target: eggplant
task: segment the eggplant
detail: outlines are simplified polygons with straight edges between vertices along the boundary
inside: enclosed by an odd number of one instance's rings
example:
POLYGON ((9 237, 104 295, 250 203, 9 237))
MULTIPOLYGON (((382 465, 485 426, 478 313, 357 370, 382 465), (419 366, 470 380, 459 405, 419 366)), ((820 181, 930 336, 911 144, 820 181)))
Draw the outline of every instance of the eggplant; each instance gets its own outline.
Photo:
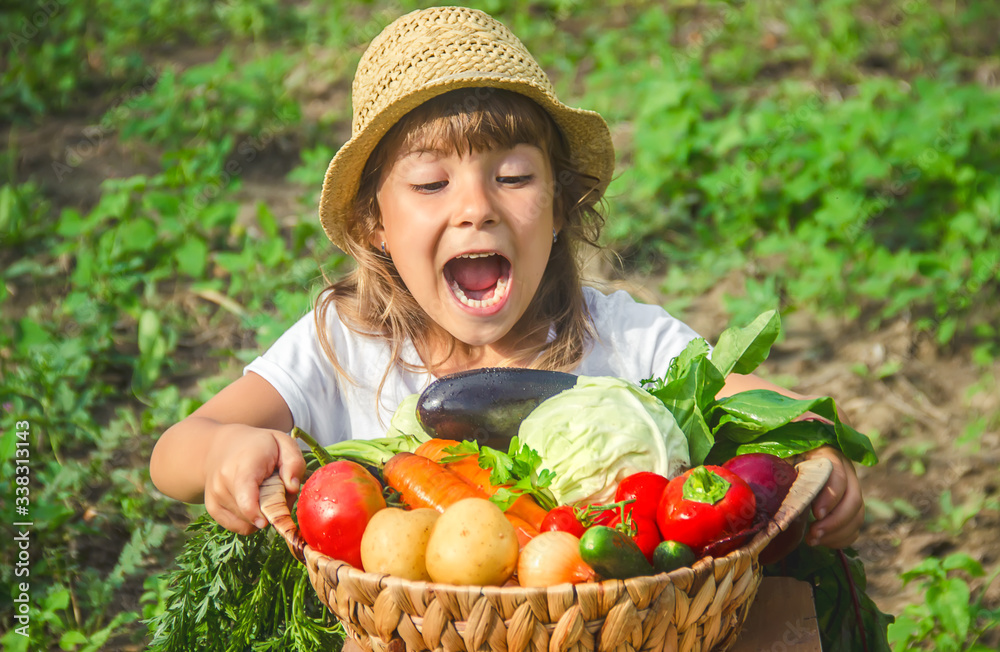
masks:
POLYGON ((517 435, 520 424, 527 415, 546 399, 575 386, 578 377, 570 373, 520 368, 485 368, 465 371, 441 377, 428 386, 420 395, 417 406, 417 418, 424 430, 434 438, 475 441, 506 452, 511 438, 517 435))

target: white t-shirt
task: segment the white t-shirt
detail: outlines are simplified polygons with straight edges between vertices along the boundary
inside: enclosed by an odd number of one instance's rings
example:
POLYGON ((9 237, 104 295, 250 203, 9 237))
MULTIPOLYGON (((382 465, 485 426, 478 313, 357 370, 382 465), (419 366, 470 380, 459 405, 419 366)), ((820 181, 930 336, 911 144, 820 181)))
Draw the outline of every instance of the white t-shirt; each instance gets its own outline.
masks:
MULTIPOLYGON (((381 394, 381 405, 375 406, 376 391, 390 359, 390 348, 386 340, 358 335, 344 326, 332 304, 327 313, 330 323, 328 329, 338 360, 355 383, 340 377, 320 347, 313 312, 307 314, 282 335, 265 353, 250 363, 243 371, 257 373, 275 387, 290 409, 294 424, 312 436, 323 446, 347 439, 369 439, 384 436, 395 408, 407 396, 420 392, 436 378, 432 374, 406 370, 397 365, 390 370, 381 394)), ((644 379, 665 374, 669 364, 697 334, 658 306, 638 303, 623 290, 606 295, 593 288, 584 287, 584 297, 597 334, 574 373, 589 376, 613 376, 639 383, 644 379)), ((421 361, 412 343, 407 341, 401 355, 405 362, 421 366, 421 361)))

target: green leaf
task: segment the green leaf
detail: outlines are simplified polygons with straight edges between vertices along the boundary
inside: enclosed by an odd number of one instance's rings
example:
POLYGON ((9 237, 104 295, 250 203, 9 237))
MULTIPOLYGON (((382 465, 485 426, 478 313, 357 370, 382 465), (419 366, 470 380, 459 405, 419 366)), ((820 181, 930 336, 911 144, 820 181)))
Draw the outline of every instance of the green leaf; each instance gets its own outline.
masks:
POLYGON ((944 579, 945 572, 941 565, 941 561, 936 558, 928 558, 923 560, 916 566, 902 573, 900 577, 903 581, 904 585, 915 579, 926 577, 944 579))
POLYGON ((182 245, 175 251, 174 256, 180 273, 196 279, 201 278, 204 274, 208 257, 208 246, 202 238, 192 235, 185 239, 182 245))
POLYGON ((260 201, 257 206, 257 218, 264 235, 268 239, 275 240, 279 238, 279 226, 276 218, 266 203, 260 201))
POLYGON ((896 617, 895 622, 889 625, 887 633, 888 642, 894 650, 901 650, 910 649, 910 643, 922 639, 931 632, 931 621, 927 618, 912 617, 904 614, 896 617))
POLYGON ((13 627, 0 638, 0 643, 2 643, 2 649, 6 652, 30 652, 29 646, 32 638, 22 635, 13 627))
POLYGON ((70 602, 70 593, 68 589, 61 589, 51 593, 46 596, 43 609, 47 612, 62 610, 67 608, 70 602))
POLYGON ((129 611, 116 614, 112 621, 104 627, 88 636, 86 640, 86 645, 78 651, 80 652, 98 652, 103 649, 106 642, 122 625, 136 621, 139 615, 135 612, 129 611))
POLYGON ((136 218, 118 227, 118 244, 125 252, 148 252, 156 243, 158 239, 158 234, 155 224, 147 218, 136 218))
POLYGON ((925 599, 933 614, 939 621, 944 631, 955 636, 960 641, 965 641, 968 633, 971 617, 969 604, 970 596, 969 586, 960 578, 949 578, 939 582, 933 583, 927 588, 925 599))
POLYGON ((673 360, 664 378, 646 380, 642 384, 667 407, 688 439, 689 453, 693 467, 701 464, 713 446, 715 440, 703 413, 713 402, 717 393, 725 385, 725 378, 708 358, 708 344, 702 339, 695 339, 690 342, 679 356, 673 360))
POLYGON ((146 309, 141 314, 138 321, 137 333, 140 356, 135 368, 133 387, 140 392, 150 388, 159 376, 161 366, 168 352, 168 343, 162 332, 160 317, 153 309, 146 309))
POLYGON ((485 446, 480 449, 478 461, 481 468, 487 469, 491 469, 490 480, 490 484, 499 485, 511 483, 514 479, 513 473, 514 467, 514 462, 510 455, 501 451, 485 446))
POLYGON ((722 332, 711 355, 711 360, 724 378, 731 373, 746 374, 752 373, 766 358, 773 344, 780 332, 780 320, 776 310, 771 310, 760 315, 746 327, 741 328, 731 327, 722 332))
POLYGON ((824 445, 836 446, 836 436, 832 426, 819 422, 792 422, 768 432, 751 437, 747 437, 745 442, 740 442, 738 437, 720 436, 704 462, 710 464, 721 464, 735 456, 750 453, 765 453, 784 458, 805 453, 824 445))
POLYGON ((16 345, 21 350, 28 351, 42 346, 51 342, 51 335, 37 322, 29 318, 23 318, 18 321, 17 328, 16 345))
MULTIPOLYGON (((835 437, 833 443, 851 460, 871 467, 878 461, 870 439, 841 421, 832 398, 826 397, 814 399, 794 399, 770 390, 759 389, 746 391, 720 399, 713 404, 707 415, 715 440, 726 439, 742 444, 754 441, 759 435, 793 423, 795 419, 809 412, 832 421, 835 437)), ((805 421, 806 426, 798 426, 794 432, 801 436, 807 427, 822 430, 829 425, 818 421, 805 421)))
POLYGON ((945 571, 958 570, 962 570, 972 577, 981 577, 986 574, 981 563, 976 560, 966 553, 958 552, 950 555, 941 562, 941 566, 945 571))
POLYGON ((88 642, 87 636, 77 630, 72 630, 63 634, 59 641, 59 645, 60 649, 70 651, 75 650, 78 645, 88 642))

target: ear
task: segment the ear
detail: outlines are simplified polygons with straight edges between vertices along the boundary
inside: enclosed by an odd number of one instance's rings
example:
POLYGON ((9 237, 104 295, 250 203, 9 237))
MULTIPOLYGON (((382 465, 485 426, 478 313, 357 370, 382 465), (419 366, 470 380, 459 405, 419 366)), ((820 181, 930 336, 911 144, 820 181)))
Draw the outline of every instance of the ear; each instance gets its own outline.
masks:
POLYGON ((380 226, 373 231, 369 239, 369 243, 373 248, 377 250, 381 250, 382 244, 385 240, 384 228, 380 226))

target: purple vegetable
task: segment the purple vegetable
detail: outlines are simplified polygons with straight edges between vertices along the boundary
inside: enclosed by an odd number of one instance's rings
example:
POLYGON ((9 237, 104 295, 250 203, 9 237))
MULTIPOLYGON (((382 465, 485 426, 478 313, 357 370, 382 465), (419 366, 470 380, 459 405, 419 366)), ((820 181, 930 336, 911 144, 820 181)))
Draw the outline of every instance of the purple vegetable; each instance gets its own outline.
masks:
MULTIPOLYGON (((773 518, 786 496, 797 475, 796 469, 788 462, 774 455, 762 453, 747 453, 731 459, 722 465, 748 483, 756 498, 758 516, 767 519, 773 518)), ((783 532, 777 535, 760 554, 760 562, 766 565, 780 560, 799 545, 805 534, 808 515, 804 512, 783 532)))
POLYGON ((757 509, 771 518, 775 515, 786 496, 797 475, 796 469, 788 462, 774 455, 762 453, 749 453, 737 456, 725 462, 722 466, 739 476, 752 488, 757 501, 757 509))

